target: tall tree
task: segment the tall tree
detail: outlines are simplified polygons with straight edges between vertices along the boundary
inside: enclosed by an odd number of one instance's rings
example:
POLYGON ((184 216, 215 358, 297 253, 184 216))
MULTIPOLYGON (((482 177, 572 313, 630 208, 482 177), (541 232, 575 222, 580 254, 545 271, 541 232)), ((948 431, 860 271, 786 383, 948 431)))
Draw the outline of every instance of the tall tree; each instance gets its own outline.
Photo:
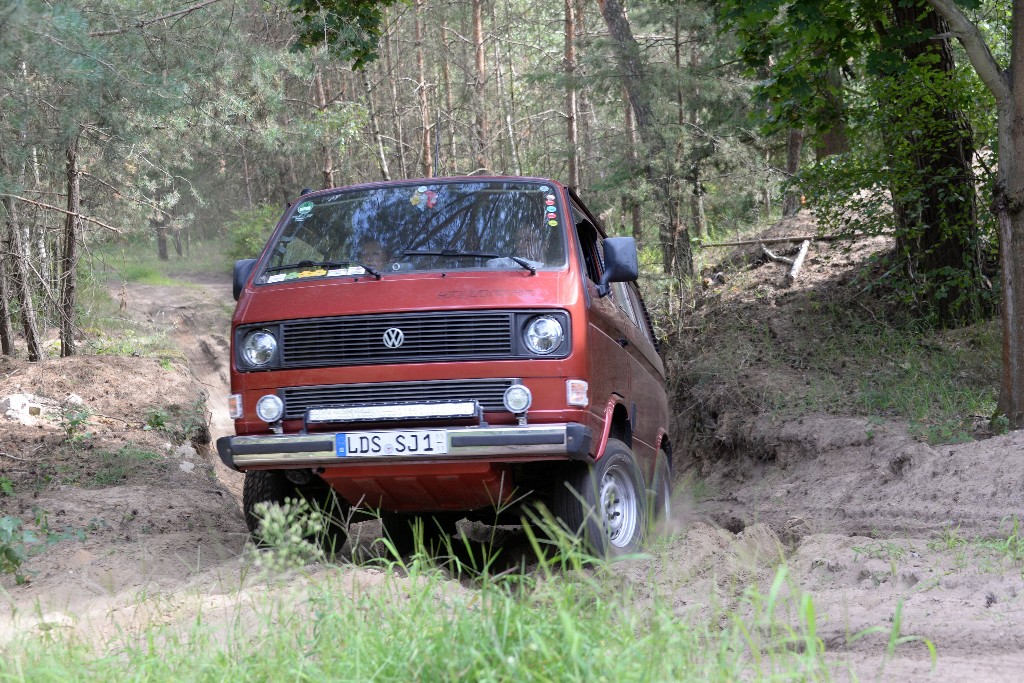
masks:
POLYGON ((1024 428, 1024 170, 1021 155, 1024 151, 1024 0, 1012 0, 1012 14, 1010 63, 1004 67, 997 62, 977 25, 950 0, 928 0, 929 4, 947 21, 951 31, 962 44, 972 65, 985 85, 995 98, 998 118, 998 177, 994 194, 998 223, 1001 290, 1001 314, 1003 330, 1003 367, 998 409, 1014 428, 1024 428))

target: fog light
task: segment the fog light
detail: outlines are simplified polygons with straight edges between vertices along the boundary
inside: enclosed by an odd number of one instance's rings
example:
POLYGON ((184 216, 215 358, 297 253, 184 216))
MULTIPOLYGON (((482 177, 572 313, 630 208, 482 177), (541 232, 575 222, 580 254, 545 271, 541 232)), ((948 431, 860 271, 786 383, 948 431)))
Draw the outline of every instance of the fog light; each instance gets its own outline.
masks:
POLYGON ((532 402, 532 396, 530 391, 526 386, 519 384, 514 384, 505 391, 503 397, 503 403, 507 411, 517 414, 526 413, 532 402))
POLYGON ((241 394, 230 394, 228 401, 229 417, 232 419, 240 419, 243 414, 243 403, 241 394))
POLYGON ((585 407, 589 405, 588 388, 588 384, 585 380, 566 380, 567 402, 568 405, 585 407))
POLYGON ((277 396, 272 394, 261 397, 256 404, 256 412, 258 417, 269 424, 277 421, 282 417, 284 410, 284 406, 283 401, 277 396))

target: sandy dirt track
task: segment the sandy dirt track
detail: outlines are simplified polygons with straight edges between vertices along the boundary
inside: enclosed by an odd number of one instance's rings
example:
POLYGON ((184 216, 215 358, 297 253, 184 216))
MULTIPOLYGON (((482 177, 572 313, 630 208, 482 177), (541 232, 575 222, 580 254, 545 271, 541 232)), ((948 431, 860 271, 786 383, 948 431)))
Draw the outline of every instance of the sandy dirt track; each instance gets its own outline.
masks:
MULTIPOLYGON (((899 425, 879 425, 848 418, 812 417, 780 425, 754 419, 740 427, 745 446, 728 462, 679 464, 678 477, 699 476, 707 488, 699 501, 678 499, 673 539, 659 544, 650 559, 615 565, 622 585, 635 591, 640 603, 655 596, 667 598, 681 618, 745 610, 744 589, 753 585, 766 592, 781 565, 787 567, 787 594, 811 593, 818 614, 820 631, 839 680, 1019 680, 1024 663, 1024 544, 1013 545, 1011 516, 1024 517, 1024 432, 956 446, 930 447, 911 439, 899 425), (883 659, 892 617, 902 600, 903 634, 929 637, 939 653, 934 670, 924 646, 908 642, 887 661, 883 659), (850 637, 874 626, 886 631, 854 640, 850 637)), ((83 529, 85 540, 64 540, 29 560, 32 581, 19 587, 8 576, 0 580, 0 642, 32 629, 58 627, 97 637, 153 619, 184 623, 198 610, 247 599, 245 531, 238 505, 240 476, 222 467, 208 448, 191 451, 161 432, 142 429, 155 387, 162 405, 185 405, 201 391, 207 392, 213 438, 231 429, 226 417, 228 330, 231 300, 228 278, 201 278, 188 287, 133 286, 127 294, 127 314, 166 328, 185 359, 169 368, 153 359, 104 356, 75 358, 34 366, 18 361, 0 361, 0 395, 27 390, 60 402, 74 391, 94 410, 89 447, 61 451, 66 432, 56 418, 26 427, 0 418, 0 474, 14 481, 16 496, 0 497, 0 512, 28 519, 45 510, 52 528, 83 529), (95 468, 94 453, 119 449, 128 442, 160 454, 116 485, 96 485, 97 477, 68 478, 67 471, 95 468)), ((347 566, 314 570, 350 573, 353 582, 374 581, 374 571, 347 566)))

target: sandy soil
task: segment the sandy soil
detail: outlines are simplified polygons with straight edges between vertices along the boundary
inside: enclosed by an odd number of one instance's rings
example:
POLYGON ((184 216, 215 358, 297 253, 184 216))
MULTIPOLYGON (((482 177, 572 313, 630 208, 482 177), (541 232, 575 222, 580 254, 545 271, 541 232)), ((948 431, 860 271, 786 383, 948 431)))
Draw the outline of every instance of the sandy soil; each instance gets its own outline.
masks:
MULTIPOLYGON (((651 558, 614 565, 620 581, 638 595, 638 607, 655 595, 668 598, 680 616, 723 619, 725 609, 753 615, 749 586, 766 595, 781 565, 786 568, 781 622, 797 623, 796 605, 802 593, 813 595, 819 632, 839 680, 1017 680, 1024 661, 1024 546, 1010 526, 1009 516, 1024 517, 1020 494, 1024 480, 1024 432, 937 449, 913 440, 900 425, 868 423, 860 419, 813 416, 790 422, 729 417, 730 458, 681 463, 682 477, 700 476, 708 489, 699 502, 679 499, 671 537, 655 544, 651 558), (935 669, 923 644, 907 641, 885 657, 897 606, 903 611, 899 635, 928 637, 939 653, 935 669)), ((0 512, 31 521, 44 512, 51 531, 82 534, 55 543, 26 563, 32 580, 20 587, 9 577, 0 578, 0 643, 25 630, 61 628, 96 637, 153 621, 185 623, 198 612, 235 611, 257 591, 244 550, 245 530, 238 505, 240 476, 223 468, 204 442, 231 429, 226 417, 228 326, 231 301, 229 280, 204 278, 187 287, 133 286, 127 294, 127 314, 165 326, 187 363, 107 356, 73 358, 35 366, 0 358, 0 397, 26 391, 52 400, 54 407, 31 426, 0 418, 0 475, 14 482, 14 496, 0 496, 0 512), (152 453, 112 485, 103 455, 128 445, 152 453), (71 441, 60 413, 70 393, 77 393, 93 413, 71 441), (212 416, 207 433, 185 435, 187 408, 205 391, 212 416), (171 416, 169 429, 146 429, 147 414, 155 405, 171 416)), ((341 574, 355 586, 375 583, 376 570, 346 567, 314 571, 341 574)))

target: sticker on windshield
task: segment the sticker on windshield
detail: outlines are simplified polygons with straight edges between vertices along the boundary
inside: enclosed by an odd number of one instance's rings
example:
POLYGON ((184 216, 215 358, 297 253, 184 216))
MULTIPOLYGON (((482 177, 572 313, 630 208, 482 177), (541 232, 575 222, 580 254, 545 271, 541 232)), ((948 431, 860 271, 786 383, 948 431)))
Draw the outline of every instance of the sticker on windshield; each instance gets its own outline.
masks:
POLYGON ((548 192, 550 188, 548 187, 549 186, 543 185, 539 188, 541 192, 548 192))
POLYGON ((554 227, 558 225, 558 224, 557 220, 549 220, 548 223, 549 226, 554 227))
POLYGON ((423 211, 428 208, 434 208, 437 203, 438 194, 434 191, 430 190, 425 186, 419 186, 410 199, 410 203, 419 210, 423 211))
POLYGON ((313 207, 313 202, 307 201, 298 205, 296 210, 297 214, 304 216, 312 211, 313 207))
POLYGON ((550 194, 546 196, 546 200, 550 201, 554 201, 555 200, 555 196, 552 194, 550 194))
POLYGON ((298 278, 319 277, 327 274, 327 270, 321 268, 317 268, 319 269, 302 271, 298 273, 298 278))
POLYGON ((284 272, 279 274, 275 274, 270 276, 266 280, 268 284, 273 283, 280 282, 285 280, 285 276, 284 272))

